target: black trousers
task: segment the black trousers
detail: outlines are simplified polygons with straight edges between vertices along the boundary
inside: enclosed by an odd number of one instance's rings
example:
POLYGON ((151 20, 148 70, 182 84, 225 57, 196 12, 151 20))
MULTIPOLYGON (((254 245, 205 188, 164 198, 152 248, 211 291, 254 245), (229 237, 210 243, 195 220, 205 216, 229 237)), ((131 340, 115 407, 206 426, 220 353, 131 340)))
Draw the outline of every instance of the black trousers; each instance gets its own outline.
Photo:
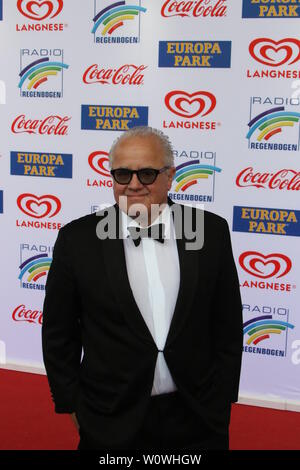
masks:
MULTIPOLYGON (((218 434, 209 428, 205 422, 186 406, 179 393, 177 391, 169 393, 151 396, 150 404, 142 425, 133 440, 124 444, 124 447, 117 449, 140 450, 178 450, 182 451, 189 450, 229 450, 229 442, 228 429, 224 429, 224 433, 218 434)), ((86 438, 84 432, 80 428, 80 441, 77 450, 115 450, 112 448, 101 448, 86 438)))

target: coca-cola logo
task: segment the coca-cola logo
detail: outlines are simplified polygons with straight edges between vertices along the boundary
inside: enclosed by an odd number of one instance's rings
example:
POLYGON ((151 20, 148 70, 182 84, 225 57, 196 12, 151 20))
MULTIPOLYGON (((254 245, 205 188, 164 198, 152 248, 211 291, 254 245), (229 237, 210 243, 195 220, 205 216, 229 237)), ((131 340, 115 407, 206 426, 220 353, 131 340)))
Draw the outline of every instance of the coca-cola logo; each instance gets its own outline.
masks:
POLYGON ((11 126, 12 132, 16 134, 21 133, 35 134, 46 135, 55 135, 62 136, 68 134, 68 124, 71 119, 71 117, 66 116, 62 117, 58 115, 50 115, 43 119, 27 119, 25 115, 23 114, 16 117, 11 126))
POLYGON ((103 176, 107 177, 111 177, 110 171, 108 167, 109 160, 108 155, 108 153, 103 151, 96 151, 92 153, 91 153, 88 158, 88 162, 90 166, 94 171, 103 176))
POLYGON ((253 167, 247 167, 240 172, 236 178, 236 182, 237 186, 242 187, 250 187, 274 189, 285 190, 300 190, 300 172, 290 169, 282 169, 274 173, 264 172, 258 172, 254 171, 253 167))
POLYGON ((40 21, 49 18, 53 18, 57 16, 61 11, 63 7, 63 0, 17 0, 17 7, 20 13, 26 17, 32 20, 40 21))
POLYGON ((227 10, 227 0, 209 0, 187 1, 182 1, 166 0, 161 9, 161 15, 164 17, 172 17, 176 16, 185 17, 222 17, 226 16, 227 10))
POLYGON ((17 199, 17 204, 19 208, 23 213, 27 215, 38 219, 46 217, 52 218, 60 211, 61 207, 61 202, 56 196, 50 195, 37 196, 33 194, 25 193, 20 195, 17 199))
POLYGON ((101 67, 100 65, 94 64, 87 68, 83 75, 83 82, 86 84, 100 83, 101 84, 124 85, 143 85, 144 81, 144 72, 148 67, 144 65, 137 66, 133 64, 126 64, 114 69, 101 67))
POLYGON ((241 254, 239 258, 239 262, 241 267, 248 273, 252 275, 260 278, 265 279, 273 277, 280 278, 287 274, 291 269, 292 263, 289 257, 280 253, 272 253, 268 255, 265 255, 259 252, 253 251, 248 251, 241 254))
POLYGON ((168 109, 173 113, 179 116, 187 118, 192 118, 196 116, 205 116, 212 112, 216 105, 216 100, 215 96, 211 93, 206 91, 198 91, 190 94, 184 91, 180 90, 175 90, 168 93, 165 97, 165 103, 168 109))
POLYGON ((39 310, 35 310, 27 309, 25 305, 21 304, 21 305, 17 306, 13 312, 12 315, 13 320, 16 321, 20 322, 20 321, 42 325, 43 316, 43 312, 39 310))
POLYGON ((286 64, 290 65, 296 62, 300 59, 300 40, 293 38, 286 38, 278 41, 268 38, 257 38, 250 43, 249 47, 249 51, 252 57, 257 61, 265 65, 269 66, 276 67, 286 64))

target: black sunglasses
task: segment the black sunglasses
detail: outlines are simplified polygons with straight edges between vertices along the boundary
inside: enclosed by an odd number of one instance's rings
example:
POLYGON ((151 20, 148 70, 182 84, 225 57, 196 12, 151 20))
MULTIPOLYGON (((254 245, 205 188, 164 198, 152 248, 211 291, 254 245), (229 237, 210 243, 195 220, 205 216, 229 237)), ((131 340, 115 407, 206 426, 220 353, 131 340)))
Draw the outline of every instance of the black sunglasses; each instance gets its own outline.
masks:
POLYGON ((122 184, 124 185, 129 184, 132 178, 133 174, 137 174, 137 176, 141 184, 148 185, 153 184, 159 174, 165 171, 171 167, 166 166, 158 170, 151 168, 144 168, 137 170, 131 170, 126 168, 122 168, 114 169, 110 171, 114 179, 118 184, 122 184))

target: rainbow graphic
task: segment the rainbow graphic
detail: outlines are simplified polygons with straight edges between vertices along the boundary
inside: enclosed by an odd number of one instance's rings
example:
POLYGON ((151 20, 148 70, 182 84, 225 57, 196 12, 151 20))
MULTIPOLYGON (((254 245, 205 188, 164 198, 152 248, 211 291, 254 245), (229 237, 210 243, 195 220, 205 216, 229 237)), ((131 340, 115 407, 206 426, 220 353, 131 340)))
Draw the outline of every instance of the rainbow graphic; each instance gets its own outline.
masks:
POLYGON ((28 276, 25 282, 37 282, 41 277, 46 276, 49 270, 53 258, 49 258, 47 254, 42 254, 34 256, 28 259, 19 266, 21 271, 18 277, 20 282, 27 273, 28 276))
POLYGON ((200 160, 193 160, 193 161, 182 164, 176 167, 176 173, 173 179, 177 182, 175 189, 176 193, 180 190, 184 192, 187 189, 191 186, 197 184, 198 179, 207 179, 211 176, 216 172, 221 172, 222 170, 216 166, 204 164, 200 164, 200 160))
POLYGON ((262 113, 257 116, 248 123, 249 131, 246 137, 250 139, 255 131, 258 129, 260 132, 257 138, 259 142, 263 140, 267 141, 273 136, 277 134, 282 132, 282 127, 294 127, 296 123, 299 123, 300 113, 294 112, 287 112, 284 107, 276 107, 262 113))
POLYGON ((69 65, 65 64, 61 62, 50 61, 49 56, 35 61, 26 66, 20 73, 20 81, 18 87, 21 89, 27 78, 29 82, 27 86, 27 90, 36 89, 43 83, 47 81, 49 76, 55 76, 64 69, 68 69, 69 65))
POLYGON ((115 30, 124 25, 124 21, 130 20, 134 20, 141 12, 145 13, 147 9, 143 7, 134 5, 126 5, 126 1, 118 1, 105 8, 98 13, 93 19, 94 25, 92 29, 93 34, 96 32, 100 25, 104 26, 100 35, 104 36, 107 34, 111 35, 115 30))
POLYGON ((270 334, 276 334, 278 335, 287 330, 288 328, 293 329, 294 325, 283 321, 277 320, 273 320, 272 315, 265 315, 258 317, 254 318, 244 323, 243 328, 243 334, 248 335, 247 344, 249 346, 252 342, 255 346, 262 341, 270 338, 270 334))

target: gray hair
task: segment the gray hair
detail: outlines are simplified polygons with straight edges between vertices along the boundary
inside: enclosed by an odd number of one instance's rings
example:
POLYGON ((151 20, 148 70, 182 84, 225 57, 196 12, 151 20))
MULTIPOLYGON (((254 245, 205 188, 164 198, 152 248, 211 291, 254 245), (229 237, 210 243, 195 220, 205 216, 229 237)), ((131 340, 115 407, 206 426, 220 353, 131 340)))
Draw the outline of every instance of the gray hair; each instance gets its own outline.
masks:
POLYGON ((138 126, 132 128, 128 131, 125 132, 114 141, 110 150, 109 155, 109 166, 111 169, 112 165, 115 151, 117 146, 122 142, 128 138, 133 137, 148 137, 155 136, 159 141, 164 151, 164 162, 165 166, 174 166, 174 161, 173 148, 168 136, 161 131, 157 129, 147 126, 138 126))

